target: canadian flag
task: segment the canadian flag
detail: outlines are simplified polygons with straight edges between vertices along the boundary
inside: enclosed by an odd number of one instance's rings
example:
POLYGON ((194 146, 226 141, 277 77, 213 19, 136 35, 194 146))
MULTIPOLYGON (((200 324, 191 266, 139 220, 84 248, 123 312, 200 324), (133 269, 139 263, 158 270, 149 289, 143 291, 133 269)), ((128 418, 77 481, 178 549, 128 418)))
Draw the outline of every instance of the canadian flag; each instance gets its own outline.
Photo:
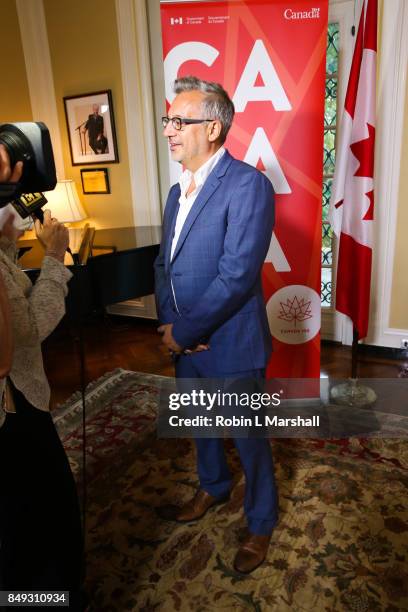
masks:
POLYGON ((377 0, 364 0, 353 57, 341 124, 340 141, 337 151, 335 172, 330 203, 329 220, 334 232, 339 239, 339 249, 336 288, 336 309, 350 317, 359 339, 367 336, 369 312, 373 235, 374 205, 374 156, 375 134, 376 80, 377 33, 377 0))

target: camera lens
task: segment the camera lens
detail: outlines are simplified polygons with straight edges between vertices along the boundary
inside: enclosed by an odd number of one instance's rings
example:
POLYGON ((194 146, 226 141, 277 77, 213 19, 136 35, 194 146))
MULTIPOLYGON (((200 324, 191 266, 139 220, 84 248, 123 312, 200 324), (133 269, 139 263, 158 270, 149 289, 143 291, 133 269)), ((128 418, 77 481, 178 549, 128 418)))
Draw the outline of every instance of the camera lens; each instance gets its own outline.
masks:
POLYGON ((23 132, 13 125, 9 124, 5 124, 0 127, 0 141, 7 149, 10 159, 11 166, 14 166, 16 162, 21 161, 28 163, 33 157, 33 150, 30 142, 23 132))
MULTIPOLYGON (((17 162, 22 161, 23 165, 22 175, 17 187, 13 189, 14 199, 22 194, 40 193, 54 189, 57 181, 51 141, 49 132, 45 124, 41 122, 17 122, 0 124, 0 142, 7 150, 10 160, 10 164, 13 168, 17 162)), ((5 202, 10 201, 9 192, 5 193, 7 184, 2 184, 0 188, 0 206, 5 202)))

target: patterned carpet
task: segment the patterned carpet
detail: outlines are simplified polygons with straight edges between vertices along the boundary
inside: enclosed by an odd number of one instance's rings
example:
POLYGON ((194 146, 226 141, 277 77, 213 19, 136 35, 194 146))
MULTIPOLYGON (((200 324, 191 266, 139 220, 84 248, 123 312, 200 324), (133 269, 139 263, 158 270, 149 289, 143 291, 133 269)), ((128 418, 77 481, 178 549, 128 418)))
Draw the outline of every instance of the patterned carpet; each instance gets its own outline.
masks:
MULTIPOLYGON (((193 444, 187 440, 157 440, 155 433, 155 417, 161 377, 116 369, 89 387, 87 404, 88 494, 87 525, 87 586, 94 612, 155 611, 183 611, 243 610, 287 612, 399 612, 408 609, 408 443, 400 440, 279 440, 272 443, 280 498, 280 523, 274 532, 267 561, 248 578, 233 572, 232 563, 239 542, 245 532, 245 522, 242 512, 244 484, 238 458, 232 445, 227 442, 229 464, 235 475, 235 484, 230 501, 209 511, 202 521, 184 526, 159 519, 155 508, 166 503, 180 503, 191 496, 197 485, 193 444)), ((81 421, 81 404, 75 396, 54 414, 75 474, 80 481, 81 421)))

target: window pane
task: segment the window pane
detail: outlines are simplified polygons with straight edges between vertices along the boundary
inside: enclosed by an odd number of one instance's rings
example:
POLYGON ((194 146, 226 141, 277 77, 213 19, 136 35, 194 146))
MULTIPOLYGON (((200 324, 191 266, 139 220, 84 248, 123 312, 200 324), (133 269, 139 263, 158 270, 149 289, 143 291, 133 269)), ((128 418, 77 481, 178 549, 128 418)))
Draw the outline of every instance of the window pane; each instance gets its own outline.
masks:
POLYGON ((331 193, 332 179, 333 178, 325 178, 323 181, 322 202, 323 210, 322 209, 323 217, 323 222, 327 221, 328 219, 329 205, 331 193))
POLYGON ((329 129, 324 129, 324 144, 323 167, 323 171, 324 175, 334 175, 335 159, 335 130, 329 129))
POLYGON ((335 126, 336 122, 337 102, 337 77, 331 77, 326 79, 325 106, 325 116, 324 120, 326 126, 335 126))
POLYGON ((322 223, 322 259, 321 261, 322 265, 327 265, 332 266, 332 243, 333 233, 331 227, 328 223, 322 223))
POLYGON ((332 291, 332 268, 322 268, 321 287, 321 305, 324 307, 331 307, 332 291))
POLYGON ((339 23, 331 23, 328 27, 327 53, 326 58, 326 72, 329 74, 338 73, 338 64, 339 42, 339 23))
POLYGON ((339 49, 339 23, 331 23, 328 27, 326 63, 325 101, 324 120, 323 180, 322 199, 322 239, 321 262, 322 268, 321 301, 322 307, 331 307, 332 295, 333 235, 328 219, 329 205, 333 177, 335 165, 335 149, 337 114, 338 61, 339 49))

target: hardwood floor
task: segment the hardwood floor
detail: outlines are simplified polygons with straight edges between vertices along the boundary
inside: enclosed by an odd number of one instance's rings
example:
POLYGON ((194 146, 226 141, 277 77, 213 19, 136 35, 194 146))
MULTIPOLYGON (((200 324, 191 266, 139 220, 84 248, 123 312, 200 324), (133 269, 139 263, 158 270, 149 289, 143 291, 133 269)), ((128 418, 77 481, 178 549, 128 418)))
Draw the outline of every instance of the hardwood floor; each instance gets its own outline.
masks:
MULTIPOLYGON (((358 377, 363 378, 393 378, 398 376, 402 367, 407 360, 406 358, 397 359, 385 357, 381 355, 381 351, 375 350, 374 347, 364 347, 359 353, 358 366, 358 377)), ((323 341, 321 347, 321 375, 331 376, 337 378, 347 378, 351 376, 351 347, 340 345, 336 343, 323 341)))
MULTIPOLYGON (((167 351, 160 343, 160 338, 157 332, 157 322, 148 320, 106 316, 93 319, 84 326, 85 368, 85 378, 87 383, 118 367, 126 369, 168 376, 173 376, 173 368, 167 351)), ((52 391, 51 408, 64 401, 74 392, 80 388, 80 356, 78 333, 69 328, 67 324, 63 324, 44 342, 43 349, 45 367, 52 391)), ((351 348, 323 342, 321 354, 321 374, 341 378, 350 377, 351 348)), ((405 360, 388 359, 378 354, 371 355, 364 351, 359 358, 359 377, 396 378, 405 360)))
MULTIPOLYGON (((158 323, 146 320, 116 317, 103 317, 89 321, 85 326, 83 331, 85 358, 85 379, 87 383, 116 368, 120 368, 169 376, 173 376, 173 368, 167 352, 160 344, 160 338, 157 332, 158 323)), ((52 389, 51 402, 52 408, 64 401, 76 390, 80 389, 80 346, 78 330, 63 324, 47 339, 43 346, 45 369, 52 389)))

